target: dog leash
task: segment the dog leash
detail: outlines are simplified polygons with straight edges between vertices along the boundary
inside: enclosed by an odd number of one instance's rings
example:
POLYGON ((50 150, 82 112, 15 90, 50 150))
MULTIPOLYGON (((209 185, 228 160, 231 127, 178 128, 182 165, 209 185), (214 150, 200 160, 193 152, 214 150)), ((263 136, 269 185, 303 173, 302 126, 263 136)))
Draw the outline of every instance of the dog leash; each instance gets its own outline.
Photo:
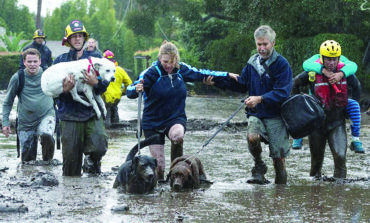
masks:
POLYGON ((142 92, 140 91, 137 93, 139 94, 138 99, 138 112, 137 127, 137 131, 138 147, 138 154, 140 157, 140 145, 141 129, 141 112, 142 96, 142 92))
POLYGON ((243 108, 245 104, 244 102, 247 97, 243 97, 245 98, 241 99, 241 103, 237 110, 229 117, 215 133, 203 144, 201 149, 196 152, 196 154, 197 154, 207 146, 210 142, 220 131, 224 129, 227 124, 229 124, 230 120, 243 108))
POLYGON ((95 72, 97 77, 100 77, 100 75, 97 69, 96 70, 92 62, 91 57, 88 58, 89 63, 87 73, 90 73, 90 69, 93 68, 95 72))
MULTIPOLYGON (((241 99, 241 103, 237 110, 230 116, 216 132, 206 141, 198 151, 191 155, 186 159, 184 161, 190 160, 191 159, 195 159, 195 155, 198 155, 210 142, 219 132, 225 128, 225 127, 236 114, 243 108, 245 104, 244 103, 245 99, 249 96, 247 96, 241 99)), ((172 170, 173 169, 170 169, 170 173, 172 170)), ((169 177, 168 175, 167 178, 169 177)))

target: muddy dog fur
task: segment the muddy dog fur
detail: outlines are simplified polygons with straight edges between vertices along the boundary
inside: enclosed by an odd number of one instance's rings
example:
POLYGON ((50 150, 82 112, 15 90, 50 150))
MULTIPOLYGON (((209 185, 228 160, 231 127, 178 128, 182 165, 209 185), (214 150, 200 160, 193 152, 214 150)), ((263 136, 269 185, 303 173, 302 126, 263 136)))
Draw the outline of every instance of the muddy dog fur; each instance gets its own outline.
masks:
MULTIPOLYGON (((156 174, 157 160, 150 156, 144 155, 136 156, 138 149, 138 144, 136 144, 131 150, 127 156, 125 162, 119 167, 117 175, 114 183, 112 188, 122 188, 124 192, 134 194, 142 194, 147 193, 153 190, 157 184, 156 174)), ((159 136, 154 136, 140 142, 140 149, 152 144, 150 143, 159 136)))
POLYGON ((206 179, 206 175, 204 171, 204 168, 200 160, 196 157, 188 155, 184 155, 177 158, 171 163, 170 171, 167 177, 167 181, 170 177, 170 184, 173 189, 178 190, 185 188, 195 189, 199 188, 202 182, 206 182, 211 183, 206 179))

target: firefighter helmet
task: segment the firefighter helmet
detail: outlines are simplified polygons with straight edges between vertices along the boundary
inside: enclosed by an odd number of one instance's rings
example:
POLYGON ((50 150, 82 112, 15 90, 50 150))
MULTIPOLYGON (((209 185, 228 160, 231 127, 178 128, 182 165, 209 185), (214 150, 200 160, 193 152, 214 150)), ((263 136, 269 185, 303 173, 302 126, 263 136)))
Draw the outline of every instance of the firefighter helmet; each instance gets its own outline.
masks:
POLYGON ((86 42, 89 38, 89 35, 84 26, 82 22, 78 20, 73 20, 66 26, 65 31, 65 35, 62 42, 62 45, 64 45, 68 47, 70 47, 70 45, 68 41, 68 39, 72 34, 79 33, 83 33, 85 36, 85 40, 86 42))
POLYGON ((46 37, 44 33, 41 29, 39 29, 35 31, 33 37, 33 39, 37 38, 41 38, 45 39, 46 37))

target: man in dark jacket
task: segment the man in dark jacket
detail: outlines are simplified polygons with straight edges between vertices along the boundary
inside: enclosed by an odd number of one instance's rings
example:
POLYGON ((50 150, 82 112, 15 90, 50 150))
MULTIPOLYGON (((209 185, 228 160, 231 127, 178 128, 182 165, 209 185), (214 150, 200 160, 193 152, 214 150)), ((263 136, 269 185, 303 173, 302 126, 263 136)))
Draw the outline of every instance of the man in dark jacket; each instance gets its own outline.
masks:
POLYGON ((285 159, 289 154, 289 136, 284 123, 280 115, 280 107, 283 101, 289 97, 292 89, 292 72, 288 61, 274 50, 275 38, 276 34, 271 27, 265 25, 260 27, 255 31, 254 36, 258 53, 252 56, 244 68, 240 77, 237 77, 238 82, 231 78, 227 78, 223 81, 212 81, 212 77, 208 78, 207 82, 216 86, 222 89, 228 89, 243 93, 249 92, 249 96, 245 101, 248 120, 247 138, 249 151, 254 158, 254 166, 252 169, 252 178, 246 182, 251 183, 263 184, 267 182, 264 175, 267 171, 267 167, 261 157, 262 149, 261 142, 269 144, 270 156, 273 160, 273 164, 276 171, 275 184, 286 184, 287 180, 287 173, 285 165, 285 159))
MULTIPOLYGON (((93 107, 88 107, 78 102, 73 100, 72 96, 69 92, 75 85, 75 80, 73 75, 69 75, 64 81, 63 86, 63 91, 57 99, 58 115, 61 121, 61 138, 63 153, 63 176, 81 176, 81 167, 85 173, 100 173, 101 158, 104 156, 107 150, 108 142, 102 117, 98 120, 93 107), (84 165, 82 166, 82 162, 83 154, 85 154, 84 165)), ((64 62, 75 61, 81 59, 86 59, 90 56, 101 58, 101 55, 94 52, 83 51, 83 46, 88 39, 89 35, 81 21, 75 20, 69 23, 65 30, 65 36, 62 45, 70 47, 70 51, 59 56, 55 59, 54 64, 64 62)), ((95 94, 101 94, 105 92, 109 83, 100 80, 96 77, 94 69, 91 70, 93 74, 84 72, 84 82, 94 87, 95 94)))
MULTIPOLYGON (((45 42, 46 37, 43 31, 39 29, 35 31, 33 37, 33 42, 26 46, 23 50, 23 52, 28 49, 30 48, 34 48, 38 50, 40 52, 41 56, 41 66, 44 72, 48 67, 50 67, 51 66, 53 62, 52 58, 52 54, 50 49, 46 46, 46 40, 45 42)), ((20 69, 24 69, 25 68, 22 55, 21 54, 20 65, 20 69)))

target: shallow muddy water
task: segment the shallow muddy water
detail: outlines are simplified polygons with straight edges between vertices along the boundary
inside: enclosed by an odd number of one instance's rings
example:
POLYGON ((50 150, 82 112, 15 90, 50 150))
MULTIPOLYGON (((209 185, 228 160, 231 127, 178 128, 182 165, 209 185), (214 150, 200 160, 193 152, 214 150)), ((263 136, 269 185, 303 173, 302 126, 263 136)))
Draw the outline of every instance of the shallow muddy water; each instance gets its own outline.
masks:
MULTIPOLYGON (((303 150, 291 150, 291 155, 287 158, 288 184, 284 186, 272 183, 265 185, 251 185, 246 182, 253 164, 253 160, 247 149, 245 132, 246 120, 241 110, 225 130, 220 132, 203 150, 202 146, 218 128, 241 104, 238 98, 213 98, 187 97, 187 112, 190 125, 185 137, 184 154, 196 154, 203 164, 208 178, 214 184, 203 186, 199 189, 178 192, 172 191, 168 184, 158 185, 152 193, 141 195, 129 195, 112 188, 116 173, 111 168, 122 164, 129 150, 136 144, 135 131, 135 120, 137 113, 137 101, 124 98, 120 104, 121 125, 114 129, 107 130, 109 137, 109 149, 102 161, 102 176, 62 177, 62 165, 21 165, 16 153, 15 134, 7 138, 0 134, 0 169, 6 167, 10 169, 0 172, 0 210, 5 210, 4 205, 27 208, 29 211, 13 212, 0 212, 0 222, 174 222, 370 222, 370 183, 369 179, 370 159, 370 117, 363 115, 362 136, 366 154, 356 154, 348 149, 347 154, 348 181, 344 183, 314 180, 309 176, 310 156, 306 138, 305 137, 303 150), (39 172, 51 173, 60 183, 54 186, 34 186, 34 175, 39 172), (128 210, 116 211, 120 207, 128 207, 128 210)), ((266 178, 273 183, 275 175, 271 160, 268 156, 268 147, 263 145, 263 157, 268 167, 266 178)), ((331 177, 333 173, 333 160, 329 149, 327 147, 323 171, 326 176, 331 177)), ((169 168, 169 141, 166 140, 166 174, 169 168)), ((56 149, 55 158, 62 161, 61 151, 56 149)), ((141 154, 149 154, 148 149, 144 148, 141 154)))

